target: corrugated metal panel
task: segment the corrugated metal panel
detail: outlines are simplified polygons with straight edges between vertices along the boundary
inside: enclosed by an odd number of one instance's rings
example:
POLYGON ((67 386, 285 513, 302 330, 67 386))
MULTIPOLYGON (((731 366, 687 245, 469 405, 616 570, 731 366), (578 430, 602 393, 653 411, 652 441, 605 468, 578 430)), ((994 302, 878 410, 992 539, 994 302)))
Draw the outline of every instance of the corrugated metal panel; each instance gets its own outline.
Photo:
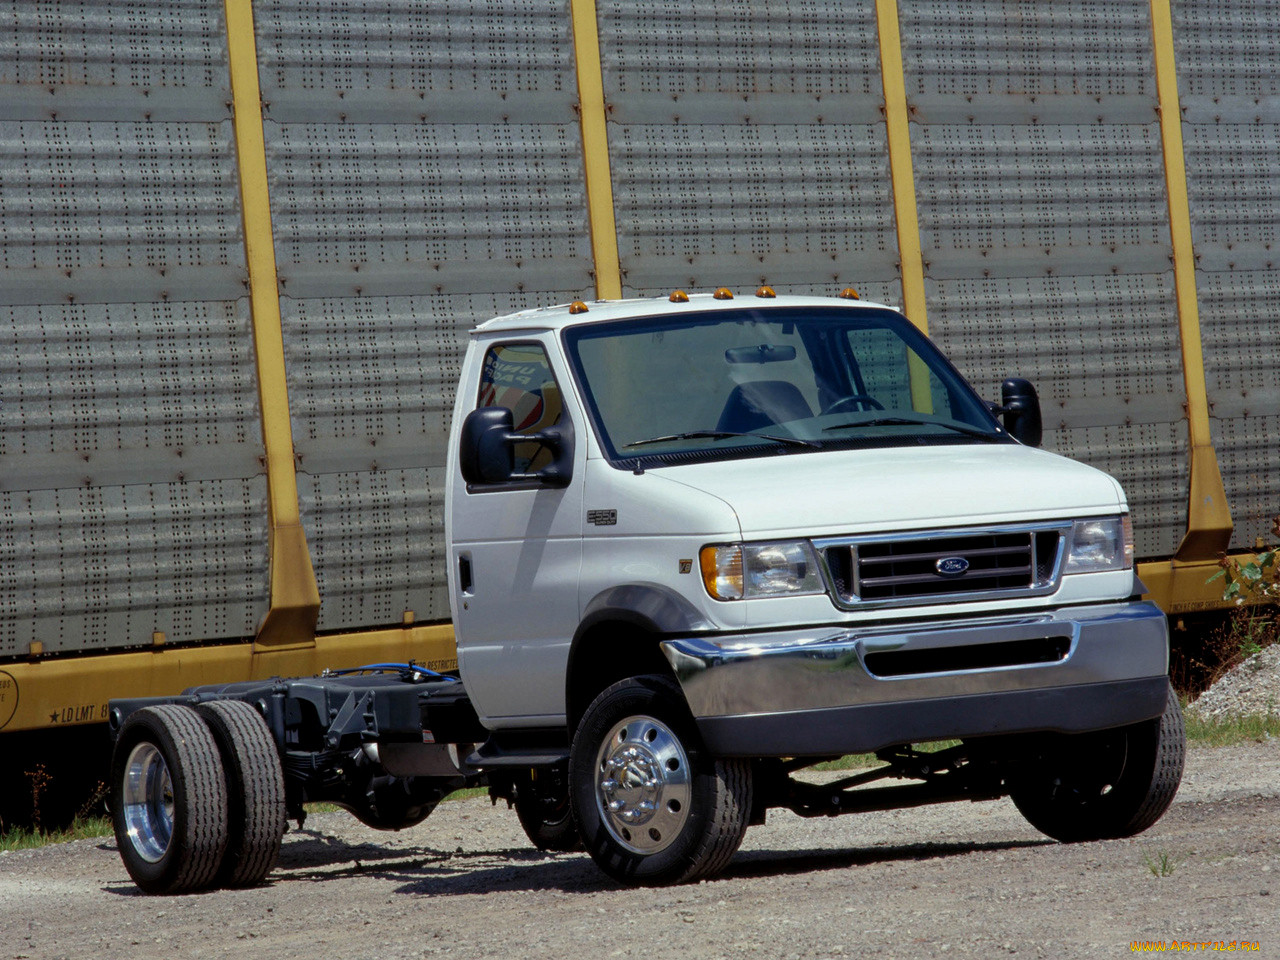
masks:
POLYGON ((988 396, 996 397, 1001 377, 1019 374, 1035 378, 1045 404, 1047 447, 1095 464, 1123 481, 1133 509, 1140 557, 1170 555, 1185 529, 1188 458, 1178 338, 1148 4, 1143 0, 1115 4, 988 1, 968 4, 902 2, 900 12, 931 334, 988 396))
POLYGON ((609 126, 610 156, 624 289, 656 295, 679 285, 700 289, 773 283, 780 292, 833 292, 850 283, 868 297, 897 303, 901 300, 874 5, 833 0, 791 0, 763 5, 717 1, 693 5, 647 2, 597 2, 609 126))
POLYGON ((589 295, 592 279, 571 25, 568 4, 513 0, 485 5, 398 1, 373 4, 262 3, 255 6, 273 215, 302 510, 322 598, 321 630, 399 622, 407 609, 420 620, 447 618, 448 607, 440 561, 442 470, 454 382, 469 327, 497 313, 589 295))
POLYGON ((415 119, 402 122, 326 124, 284 122, 268 124, 268 145, 278 270, 284 294, 293 297, 410 294, 440 290, 463 294, 590 287, 590 267, 582 218, 585 207, 580 139, 572 123, 420 123, 415 119))
POLYGON ((0 508, 6 520, 0 534, 0 656, 25 656, 31 643, 39 641, 48 653, 95 652, 151 642, 154 630, 165 633, 168 641, 251 636, 254 623, 245 616, 264 611, 265 549, 261 545, 267 491, 262 477, 0 492, 0 508))
POLYGON ((1173 11, 1193 235, 1196 253, 1197 285, 1212 432, 1235 526, 1231 546, 1252 549, 1258 536, 1272 543, 1271 518, 1280 513, 1280 472, 1277 468, 1276 439, 1280 434, 1280 184, 1280 28, 1273 6, 1235 0, 1216 0, 1212 3, 1173 3, 1173 11))
POLYGON ((165 303, 20 305, 3 308, 6 322, 0 326, 0 489, 51 489, 59 485, 90 486, 231 477, 257 476, 261 445, 248 308, 243 301, 178 302, 165 303))
POLYGON ((444 468, 405 468, 299 475, 300 493, 308 505, 307 526, 324 532, 312 540, 313 561, 320 577, 322 614, 327 622, 358 624, 397 624, 411 610, 415 621, 444 620, 449 618, 443 527, 444 468))
MULTIPOLYGON (((405 610, 412 610, 419 621, 449 618, 442 558, 444 466, 448 431, 468 326, 476 319, 512 312, 530 302, 516 293, 493 294, 282 300, 286 339, 301 502, 322 600, 322 623, 352 625, 399 623, 405 610)), ((581 295, 579 291, 551 291, 540 296, 560 303, 581 295)))
POLYGON ((267 604, 267 519, 255 374, 243 282, 244 267, 221 6, 202 3, 46 2, 8 3, 0 12, 0 418, 0 656, 24 655, 38 641, 46 652, 94 652, 150 643, 156 630, 173 642, 251 635, 267 604))

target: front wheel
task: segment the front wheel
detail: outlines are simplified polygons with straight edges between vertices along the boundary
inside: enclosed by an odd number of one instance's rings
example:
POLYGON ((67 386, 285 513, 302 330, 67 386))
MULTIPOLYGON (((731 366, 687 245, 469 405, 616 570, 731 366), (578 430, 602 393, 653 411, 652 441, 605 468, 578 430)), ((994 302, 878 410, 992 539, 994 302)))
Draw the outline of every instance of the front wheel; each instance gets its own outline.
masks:
POLYGON ((1185 755, 1185 729, 1176 695, 1170 686, 1164 712, 1160 718, 1101 733, 1057 737, 1050 741, 1034 772, 1011 783, 1011 799, 1030 824, 1047 835, 1064 843, 1127 837, 1142 832, 1155 823, 1169 807, 1180 783, 1185 755))
POLYGON ((747 761, 719 759, 707 754, 677 687, 670 681, 659 676, 645 676, 618 682, 601 693, 586 711, 572 741, 569 776, 571 797, 581 839, 600 869, 615 879, 629 884, 656 885, 685 882, 716 874, 725 868, 742 841, 752 806, 751 770, 747 761))

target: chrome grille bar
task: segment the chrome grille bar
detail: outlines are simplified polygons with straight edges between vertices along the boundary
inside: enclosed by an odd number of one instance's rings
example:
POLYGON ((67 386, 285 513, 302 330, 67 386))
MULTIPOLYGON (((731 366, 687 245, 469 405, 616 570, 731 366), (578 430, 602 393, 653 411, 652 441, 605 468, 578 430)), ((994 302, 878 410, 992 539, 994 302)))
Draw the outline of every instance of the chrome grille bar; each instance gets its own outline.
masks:
POLYGON ((822 539, 815 542, 837 605, 847 608, 884 605, 916 604, 1040 595, 1056 590, 1061 573, 1062 557, 1070 525, 1053 523, 1004 527, 943 530, 909 534, 822 539))

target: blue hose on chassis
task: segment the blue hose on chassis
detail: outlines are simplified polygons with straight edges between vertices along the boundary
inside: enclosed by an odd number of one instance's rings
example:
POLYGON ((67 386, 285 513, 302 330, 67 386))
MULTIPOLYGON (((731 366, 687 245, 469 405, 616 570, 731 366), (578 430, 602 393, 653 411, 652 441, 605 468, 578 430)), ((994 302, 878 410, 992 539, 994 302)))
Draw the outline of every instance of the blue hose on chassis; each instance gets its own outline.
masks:
POLYGON ((331 676, 339 676, 365 672, 403 672, 414 673, 449 682, 458 682, 456 677, 449 676, 412 663, 379 663, 364 665, 359 667, 330 670, 325 672, 331 676))

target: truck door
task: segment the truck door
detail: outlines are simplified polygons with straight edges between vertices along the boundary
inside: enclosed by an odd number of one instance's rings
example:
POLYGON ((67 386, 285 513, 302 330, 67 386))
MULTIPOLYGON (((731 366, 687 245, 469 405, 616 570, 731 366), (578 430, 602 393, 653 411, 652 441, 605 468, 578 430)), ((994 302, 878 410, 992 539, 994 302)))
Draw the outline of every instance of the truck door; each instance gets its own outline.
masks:
MULTIPOLYGON (((578 585, 582 548, 584 454, 580 442, 574 451, 572 476, 567 486, 553 486, 533 480, 467 485, 458 474, 452 477, 450 548, 452 602, 460 668, 479 714, 494 726, 532 727, 564 723, 564 679, 569 648, 578 619, 578 585)), ((515 433, 531 435, 571 418, 562 388, 565 378, 556 374, 543 344, 526 340, 494 343, 485 350, 474 401, 464 412, 483 407, 504 407, 512 411, 515 433)), ((550 459, 550 452, 535 440, 515 444, 515 473, 532 475, 550 459)))

